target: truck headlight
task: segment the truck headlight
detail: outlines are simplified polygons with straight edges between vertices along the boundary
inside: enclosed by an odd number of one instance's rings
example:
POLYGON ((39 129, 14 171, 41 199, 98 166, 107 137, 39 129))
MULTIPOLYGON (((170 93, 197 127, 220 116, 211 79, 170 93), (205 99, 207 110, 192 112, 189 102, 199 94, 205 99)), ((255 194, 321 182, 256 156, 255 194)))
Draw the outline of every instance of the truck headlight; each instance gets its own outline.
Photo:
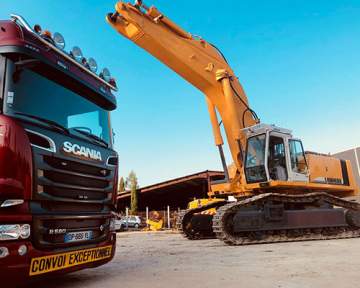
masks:
POLYGON ((6 225, 0 225, 0 241, 11 240, 16 240, 20 238, 23 239, 29 238, 31 233, 29 224, 10 224, 6 225))
POLYGON ((31 230, 30 229, 30 225, 28 224, 24 224, 20 226, 20 236, 22 239, 26 239, 30 237, 31 230))
POLYGON ((0 247, 0 259, 3 258, 7 257, 9 255, 9 251, 7 247, 0 247))

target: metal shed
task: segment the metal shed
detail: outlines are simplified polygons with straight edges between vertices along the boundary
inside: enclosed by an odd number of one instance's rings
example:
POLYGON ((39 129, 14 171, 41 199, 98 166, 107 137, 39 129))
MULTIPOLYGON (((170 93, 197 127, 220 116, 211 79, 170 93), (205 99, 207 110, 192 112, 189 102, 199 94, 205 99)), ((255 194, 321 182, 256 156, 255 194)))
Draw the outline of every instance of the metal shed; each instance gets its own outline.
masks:
MULTIPOLYGON (((155 184, 138 189, 138 193, 139 211, 145 211, 147 206, 151 210, 163 210, 169 205, 173 211, 179 208, 184 209, 187 207, 187 203, 195 198, 202 198, 207 197, 207 192, 210 190, 210 181, 220 180, 224 178, 224 173, 220 171, 211 171, 207 170, 204 171, 174 179, 155 184)), ((126 191, 126 192, 119 194, 117 198, 117 203, 118 211, 124 211, 126 207, 130 207, 130 191, 126 191)))

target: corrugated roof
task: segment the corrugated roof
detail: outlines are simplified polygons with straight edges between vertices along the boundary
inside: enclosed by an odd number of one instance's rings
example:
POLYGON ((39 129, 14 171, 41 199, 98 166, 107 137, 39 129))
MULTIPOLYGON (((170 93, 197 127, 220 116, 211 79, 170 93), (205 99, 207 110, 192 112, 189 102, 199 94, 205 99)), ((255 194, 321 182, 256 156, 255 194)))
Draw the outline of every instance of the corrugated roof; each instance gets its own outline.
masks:
MULTIPOLYGON (((207 170, 200 172, 180 177, 147 186, 138 189, 138 193, 143 193, 152 191, 183 183, 197 179, 206 179, 209 177, 220 177, 224 176, 224 172, 220 171, 207 170)), ((120 199, 125 198, 130 196, 130 191, 126 191, 118 195, 117 199, 120 199)))

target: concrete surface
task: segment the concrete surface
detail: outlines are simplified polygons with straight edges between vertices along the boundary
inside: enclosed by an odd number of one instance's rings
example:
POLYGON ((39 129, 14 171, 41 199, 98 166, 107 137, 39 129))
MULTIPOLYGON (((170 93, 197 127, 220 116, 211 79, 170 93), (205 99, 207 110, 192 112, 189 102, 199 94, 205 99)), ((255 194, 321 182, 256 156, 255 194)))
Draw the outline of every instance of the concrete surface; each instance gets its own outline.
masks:
POLYGON ((240 287, 267 287, 328 287, 359 287, 360 279, 360 239, 356 239, 270 244, 236 247, 225 246, 218 240, 187 241, 181 235, 167 232, 151 233, 127 233, 118 233, 117 253, 113 261, 107 265, 93 269, 81 271, 54 279, 35 283, 28 287, 37 288, 98 288, 157 287, 186 288, 209 287, 223 288, 240 287))

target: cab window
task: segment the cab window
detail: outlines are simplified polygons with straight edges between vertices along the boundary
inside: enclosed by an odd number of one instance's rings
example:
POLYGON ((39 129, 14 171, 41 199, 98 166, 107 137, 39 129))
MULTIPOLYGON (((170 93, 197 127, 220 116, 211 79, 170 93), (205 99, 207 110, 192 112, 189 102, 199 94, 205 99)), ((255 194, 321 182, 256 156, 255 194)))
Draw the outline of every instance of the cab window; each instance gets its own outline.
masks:
POLYGON ((247 182, 250 183, 263 182, 267 180, 266 172, 265 167, 265 156, 266 134, 255 136, 248 139, 245 166, 245 171, 247 182))
POLYGON ((308 169, 306 160, 303 148, 301 141, 297 140, 289 140, 289 146, 291 162, 291 168, 293 172, 305 174, 308 172, 308 169))
POLYGON ((286 162, 285 151, 285 147, 283 138, 274 136, 270 136, 269 142, 268 165, 270 177, 272 180, 286 181, 288 177, 287 175, 286 162))

